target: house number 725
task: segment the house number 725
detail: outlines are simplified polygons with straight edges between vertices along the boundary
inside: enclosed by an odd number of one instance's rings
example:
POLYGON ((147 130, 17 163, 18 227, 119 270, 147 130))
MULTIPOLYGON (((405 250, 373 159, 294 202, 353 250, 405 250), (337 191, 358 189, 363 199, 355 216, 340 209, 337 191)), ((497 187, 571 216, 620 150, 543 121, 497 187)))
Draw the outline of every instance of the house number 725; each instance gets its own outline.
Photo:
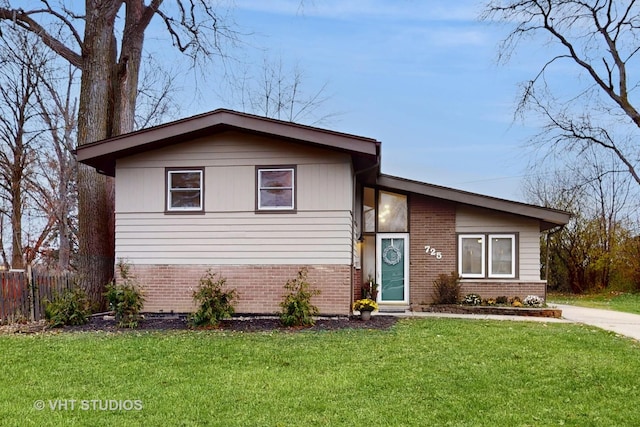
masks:
POLYGON ((442 253, 434 248, 428 245, 426 246, 425 247, 425 253, 427 253, 429 255, 434 256, 437 260, 442 259, 442 253))

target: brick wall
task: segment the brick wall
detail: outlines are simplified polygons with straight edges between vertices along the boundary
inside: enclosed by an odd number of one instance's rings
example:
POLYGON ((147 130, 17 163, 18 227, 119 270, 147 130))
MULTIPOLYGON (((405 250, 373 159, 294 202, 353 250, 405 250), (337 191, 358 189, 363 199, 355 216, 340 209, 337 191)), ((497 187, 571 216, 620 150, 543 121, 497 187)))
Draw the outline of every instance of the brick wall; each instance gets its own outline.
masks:
POLYGON ((536 295, 544 298, 546 295, 546 282, 542 281, 536 282, 498 281, 494 282, 485 282, 466 279, 462 283, 461 296, 473 293, 479 294, 482 299, 495 298, 502 296, 512 297, 517 296, 523 299, 529 295, 536 295))
MULTIPOLYGON (((132 265, 132 272, 144 289, 146 301, 143 312, 168 312, 183 313, 195 311, 196 307, 191 294, 198 286, 199 280, 209 268, 226 278, 228 288, 236 288, 239 297, 235 305, 236 313, 273 314, 280 310, 280 304, 285 293, 284 286, 287 280, 295 278, 302 265, 243 265, 229 266, 193 265, 132 265)), ((319 266, 308 266, 308 279, 314 288, 321 290, 321 294, 312 298, 312 303, 316 305, 322 314, 349 314, 351 298, 351 278, 352 270, 350 266, 336 265, 323 265, 319 266)))
POLYGON ((456 245, 455 222, 456 209, 454 204, 446 201, 416 195, 412 195, 409 199, 410 221, 410 303, 415 304, 431 303, 432 299, 433 282, 440 273, 449 274, 456 270, 456 245), (429 245, 442 254, 442 258, 438 259, 425 253, 425 245, 429 245))

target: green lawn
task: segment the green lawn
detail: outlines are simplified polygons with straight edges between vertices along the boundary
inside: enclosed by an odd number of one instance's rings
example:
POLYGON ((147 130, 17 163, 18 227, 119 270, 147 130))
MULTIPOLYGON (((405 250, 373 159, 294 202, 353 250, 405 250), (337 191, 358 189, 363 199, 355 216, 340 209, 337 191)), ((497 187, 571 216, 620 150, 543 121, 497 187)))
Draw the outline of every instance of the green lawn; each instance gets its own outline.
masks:
POLYGON ((640 314, 640 293, 631 293, 607 292, 606 293, 579 295, 569 294, 548 294, 548 303, 567 304, 576 305, 586 307, 606 309, 626 312, 640 314))
POLYGON ((640 426, 640 343, 594 328, 571 324, 427 318, 402 320, 390 331, 347 330, 327 332, 273 333, 232 333, 216 331, 157 333, 70 333, 0 337, 0 425, 40 426, 77 425, 219 426, 362 425, 391 426, 461 425, 514 426, 564 425, 587 426, 640 426), (134 409, 108 410, 108 405, 122 406, 134 409), (44 403, 42 411, 33 407, 44 403))

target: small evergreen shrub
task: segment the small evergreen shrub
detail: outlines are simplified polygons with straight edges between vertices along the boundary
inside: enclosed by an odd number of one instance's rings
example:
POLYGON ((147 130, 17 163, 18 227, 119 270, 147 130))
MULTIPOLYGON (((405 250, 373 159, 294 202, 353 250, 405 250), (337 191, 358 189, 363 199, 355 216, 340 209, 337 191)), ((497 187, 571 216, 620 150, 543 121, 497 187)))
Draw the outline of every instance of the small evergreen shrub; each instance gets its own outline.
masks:
POLYGON ((296 279, 288 280, 284 287, 289 293, 284 296, 284 300, 280 305, 282 310, 279 314, 281 322, 284 326, 311 326, 316 322, 312 317, 318 315, 318 308, 311 303, 311 297, 321 294, 319 290, 311 288, 311 284, 307 280, 307 268, 305 267, 298 272, 296 279))
POLYGON ((78 325, 87 324, 90 312, 90 305, 86 293, 79 286, 71 290, 68 290, 61 294, 57 293, 54 296, 53 301, 45 300, 45 317, 50 327, 61 327, 67 325, 78 325))
POLYGON ((193 292, 193 298, 197 302, 199 307, 197 311, 189 316, 189 323, 193 326, 217 326, 222 319, 230 317, 234 314, 233 300, 237 298, 237 291, 234 289, 227 291, 222 290, 226 283, 226 278, 217 275, 209 269, 199 281, 199 288, 193 292))
POLYGON ((434 304, 457 304, 460 299, 461 284, 459 275, 455 272, 448 275, 444 274, 440 274, 434 282, 433 281, 434 287, 433 296, 434 304))
POLYGON ((144 299, 143 293, 135 277, 130 272, 130 265, 121 260, 116 264, 121 276, 122 283, 117 283, 113 282, 107 285, 105 295, 110 309, 114 312, 116 321, 119 327, 136 328, 141 318, 140 311, 143 309, 144 299))
POLYGON ((479 294, 472 293, 465 296, 462 302, 466 305, 470 305, 474 306, 481 305, 482 301, 482 299, 479 294))

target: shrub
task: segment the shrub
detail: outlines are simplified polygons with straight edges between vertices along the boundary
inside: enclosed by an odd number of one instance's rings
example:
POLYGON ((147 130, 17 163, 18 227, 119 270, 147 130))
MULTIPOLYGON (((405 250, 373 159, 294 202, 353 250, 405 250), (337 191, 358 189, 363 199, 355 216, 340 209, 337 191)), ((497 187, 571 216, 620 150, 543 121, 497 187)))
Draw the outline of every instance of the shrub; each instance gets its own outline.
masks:
POLYGON ((460 277, 456 272, 452 272, 450 275, 440 274, 434 282, 433 281, 434 287, 433 296, 434 304, 457 304, 460 299, 460 292, 461 288, 460 277))
POLYGON ((90 312, 90 305, 86 294, 83 289, 77 287, 72 290, 68 290, 61 294, 57 293, 54 296, 53 301, 45 300, 45 317, 50 327, 61 327, 67 325, 81 325, 87 323, 90 312))
POLYGON ((136 328, 141 317, 140 312, 144 303, 143 293, 136 279, 130 272, 130 265, 120 259, 117 265, 122 282, 120 284, 113 282, 107 285, 105 296, 109 305, 109 309, 113 311, 119 327, 136 328))
POLYGON ((503 305, 508 303, 508 297, 506 296, 498 296, 496 299, 496 303, 499 304, 503 305))
POLYGON ((221 320, 232 316, 235 312, 232 301, 237 298, 237 291, 234 289, 226 291, 223 290, 227 279, 221 276, 217 278, 217 273, 208 270, 199 282, 199 288, 193 292, 193 297, 199 306, 198 310, 189 317, 190 324, 194 326, 217 326, 221 320))
POLYGON ((521 298, 518 296, 514 296, 514 297, 509 299, 511 306, 516 307, 522 307, 523 305, 521 298))
POLYGON ((284 296, 284 300, 280 304, 282 310, 279 314, 281 322, 285 326, 311 326, 316 322, 312 317, 318 315, 318 309, 315 305, 311 304, 311 297, 321 294, 319 290, 310 288, 312 287, 307 281, 307 268, 305 267, 299 271, 296 278, 288 281, 284 287, 289 293, 284 296))
POLYGON ((529 295, 523 300, 523 304, 528 307, 543 307, 544 305, 544 299, 541 297, 534 295, 529 295))
POLYGON ((477 294, 473 293, 465 296, 462 302, 466 305, 474 305, 472 306, 480 305, 482 302, 482 298, 477 294))

